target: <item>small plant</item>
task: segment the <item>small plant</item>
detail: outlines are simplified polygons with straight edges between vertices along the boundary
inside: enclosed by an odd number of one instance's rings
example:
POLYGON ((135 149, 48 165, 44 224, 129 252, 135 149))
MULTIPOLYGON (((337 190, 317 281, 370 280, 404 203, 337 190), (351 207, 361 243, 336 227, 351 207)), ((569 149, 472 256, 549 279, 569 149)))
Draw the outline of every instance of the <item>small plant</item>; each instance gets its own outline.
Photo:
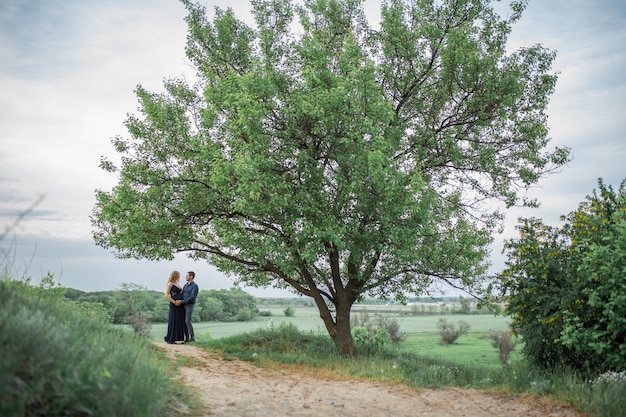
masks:
POLYGON ((468 332, 471 326, 466 322, 462 320, 458 321, 456 325, 443 318, 440 318, 437 323, 437 327, 441 336, 441 343, 445 345, 449 345, 454 343, 460 336, 468 332))
POLYGON ((509 359, 510 355, 514 350, 517 342, 513 339, 511 331, 507 330, 496 332, 492 332, 489 337, 490 337, 492 346, 499 350, 499 358, 502 364, 507 364, 509 359))
POLYGON ((386 347, 391 345, 392 343, 391 337, 385 328, 379 328, 375 334, 368 332, 368 330, 362 327, 354 327, 352 330, 352 334, 359 353, 373 355, 380 354, 384 351, 386 347))
POLYGON ((398 321, 394 318, 389 318, 388 316, 381 314, 376 314, 372 319, 367 312, 363 312, 358 316, 352 317, 351 322, 352 329, 359 327, 364 328, 371 336, 375 336, 378 332, 380 330, 384 329, 387 333, 393 343, 398 343, 405 339, 406 335, 400 331, 400 327, 398 321))
POLYGON ((151 325, 148 318, 146 314, 142 312, 138 312, 129 315, 126 319, 127 324, 131 327, 136 335, 146 338, 151 338, 151 325))
POLYGON ((289 306, 283 310, 284 315, 287 317, 293 317, 295 314, 295 309, 291 306, 289 306))

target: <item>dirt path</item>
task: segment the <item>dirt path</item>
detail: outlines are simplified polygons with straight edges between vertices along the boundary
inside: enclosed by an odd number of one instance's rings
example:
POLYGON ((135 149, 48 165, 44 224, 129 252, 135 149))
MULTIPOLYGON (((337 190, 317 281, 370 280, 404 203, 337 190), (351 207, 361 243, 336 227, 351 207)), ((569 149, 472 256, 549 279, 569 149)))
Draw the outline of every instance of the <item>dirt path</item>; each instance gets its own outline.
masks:
POLYGON ((207 407, 205 416, 231 417, 235 416, 258 417, 306 417, 330 415, 339 415, 343 417, 377 417, 381 416, 400 417, 540 417, 581 417, 586 416, 571 408, 534 397, 514 397, 504 394, 455 388, 418 390, 404 386, 365 381, 341 381, 319 378, 305 373, 273 371, 261 368, 247 362, 236 360, 222 360, 210 351, 195 346, 158 343, 173 358, 182 356, 194 358, 188 365, 178 368, 183 380, 199 392, 200 397, 207 407))

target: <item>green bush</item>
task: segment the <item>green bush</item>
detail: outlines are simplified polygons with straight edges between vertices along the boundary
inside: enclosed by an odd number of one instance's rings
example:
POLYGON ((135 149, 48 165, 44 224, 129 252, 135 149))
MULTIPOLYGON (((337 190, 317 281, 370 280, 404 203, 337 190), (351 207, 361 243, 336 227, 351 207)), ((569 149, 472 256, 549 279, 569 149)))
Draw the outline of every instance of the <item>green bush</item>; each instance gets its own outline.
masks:
POLYGON ((254 315, 253 311, 247 308, 243 308, 239 310, 238 310, 236 318, 237 318, 237 321, 249 321, 253 319, 254 315))
POLYGON ((223 289, 219 290, 200 290, 196 302, 196 307, 200 321, 220 321, 224 322, 245 321, 251 321, 259 312, 255 297, 238 288, 232 288, 228 290, 223 289))
POLYGON ((167 415, 168 398, 172 398, 176 386, 170 382, 164 357, 151 343, 127 331, 116 329, 104 321, 87 316, 62 299, 47 296, 46 292, 23 283, 1 279, 0 288, 3 298, 0 310, 0 416, 144 416, 167 415))
POLYGON ((386 349, 392 345, 392 339, 388 332, 384 327, 380 328, 374 333, 369 332, 368 330, 362 327, 354 327, 352 330, 352 334, 359 354, 374 355, 383 353, 386 349))
POLYGON ((524 338, 523 354, 534 364, 545 367, 571 367, 592 377, 603 371, 626 371, 626 284, 624 276, 626 269, 626 179, 616 191, 600 179, 596 190, 570 214, 562 217, 563 227, 551 227, 536 219, 520 219, 520 237, 506 242, 507 266, 500 276, 503 294, 507 302, 507 312, 513 320, 513 329, 524 338))
POLYGON ((406 335, 400 331, 400 327, 398 322, 395 318, 391 318, 385 314, 375 314, 372 318, 367 312, 363 312, 358 315, 351 317, 351 324, 352 328, 364 328, 372 337, 376 335, 379 330, 385 330, 393 343, 398 343, 405 339, 406 335))

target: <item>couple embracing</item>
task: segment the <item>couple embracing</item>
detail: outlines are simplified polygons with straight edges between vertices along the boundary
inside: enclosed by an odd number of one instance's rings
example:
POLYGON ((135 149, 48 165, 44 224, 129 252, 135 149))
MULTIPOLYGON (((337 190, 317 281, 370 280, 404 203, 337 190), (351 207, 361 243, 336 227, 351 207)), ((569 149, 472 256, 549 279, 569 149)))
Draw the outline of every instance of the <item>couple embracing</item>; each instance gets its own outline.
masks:
POLYGON ((187 282, 182 288, 180 285, 180 273, 174 269, 169 277, 164 294, 166 299, 170 302, 169 307, 167 334, 164 339, 169 344, 173 344, 180 340, 184 343, 190 343, 195 341, 195 336, 192 324, 192 315, 199 289, 197 284, 194 281, 196 272, 190 271, 186 274, 185 278, 187 282))

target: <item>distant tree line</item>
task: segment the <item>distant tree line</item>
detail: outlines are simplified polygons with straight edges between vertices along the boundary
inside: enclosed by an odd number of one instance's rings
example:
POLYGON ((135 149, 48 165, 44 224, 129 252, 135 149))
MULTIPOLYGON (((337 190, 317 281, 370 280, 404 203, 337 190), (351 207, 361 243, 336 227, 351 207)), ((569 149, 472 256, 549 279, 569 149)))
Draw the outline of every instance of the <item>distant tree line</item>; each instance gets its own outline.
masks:
MULTIPOLYGON (((74 302, 81 306, 85 312, 92 315, 97 314, 103 316, 109 321, 116 324, 127 324, 129 317, 140 315, 152 323, 167 322, 168 317, 169 303, 160 291, 149 290, 142 286, 130 283, 124 283, 118 290, 87 292, 70 288, 65 290, 65 298, 74 302)), ((194 312, 195 318, 199 321, 220 321, 227 322, 251 320, 259 314, 256 298, 243 290, 235 288, 230 289, 210 290, 200 290, 197 298, 194 312)))

